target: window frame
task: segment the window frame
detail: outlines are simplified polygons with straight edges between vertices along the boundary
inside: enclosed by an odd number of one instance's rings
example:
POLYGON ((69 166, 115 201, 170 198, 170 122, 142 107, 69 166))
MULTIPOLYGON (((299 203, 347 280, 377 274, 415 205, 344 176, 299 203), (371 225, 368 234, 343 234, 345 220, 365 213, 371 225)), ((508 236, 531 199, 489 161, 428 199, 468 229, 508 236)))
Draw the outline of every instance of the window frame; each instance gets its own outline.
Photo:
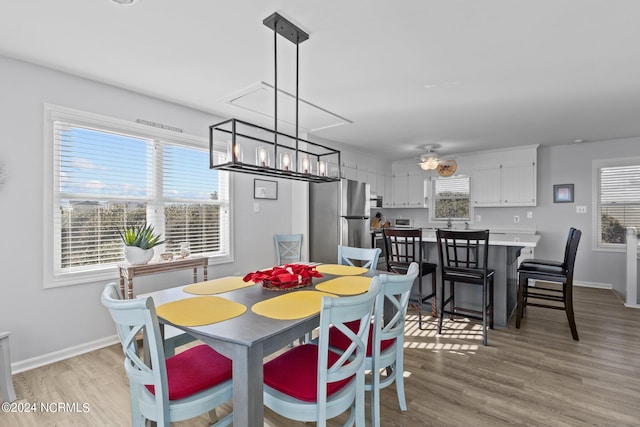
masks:
POLYGON ((626 252, 626 243, 603 243, 601 237, 601 231, 602 225, 600 207, 601 206, 600 199, 601 182, 600 181, 600 168, 631 166, 640 165, 640 157, 629 157, 625 158, 601 159, 592 161, 592 243, 592 248, 594 251, 609 252, 626 252))
POLYGON ((436 182, 440 180, 463 179, 468 179, 468 191, 469 213, 469 218, 451 218, 451 223, 471 223, 474 216, 474 210, 473 205, 471 202, 471 177, 464 175, 456 175, 448 177, 431 177, 429 184, 429 222, 446 224, 449 218, 444 218, 436 217, 436 194, 435 190, 436 182))
MULTIPOLYGON (((44 288, 52 288, 87 283, 92 283, 117 278, 118 274, 114 264, 105 264, 101 267, 89 268, 85 270, 63 273, 56 273, 55 263, 56 255, 55 244, 61 239, 54 223, 56 207, 54 204, 60 179, 54 171, 56 149, 53 138, 55 121, 62 121, 107 132, 119 133, 150 140, 158 140, 178 146, 197 148, 209 151, 209 143, 208 139, 101 115, 51 104, 44 103, 44 153, 43 178, 44 182, 43 219, 43 276, 44 288)), ((234 245, 233 230, 233 181, 229 175, 228 180, 228 199, 226 205, 228 212, 228 226, 224 231, 228 241, 228 253, 217 256, 209 256, 209 265, 213 265, 233 262, 234 245)), ((156 209, 157 215, 149 218, 149 222, 157 224, 157 218, 163 215, 160 211, 164 209, 164 199, 161 189, 154 188, 156 195, 148 200, 147 213, 156 209)), ((225 144, 216 144, 222 153, 226 152, 225 144)))

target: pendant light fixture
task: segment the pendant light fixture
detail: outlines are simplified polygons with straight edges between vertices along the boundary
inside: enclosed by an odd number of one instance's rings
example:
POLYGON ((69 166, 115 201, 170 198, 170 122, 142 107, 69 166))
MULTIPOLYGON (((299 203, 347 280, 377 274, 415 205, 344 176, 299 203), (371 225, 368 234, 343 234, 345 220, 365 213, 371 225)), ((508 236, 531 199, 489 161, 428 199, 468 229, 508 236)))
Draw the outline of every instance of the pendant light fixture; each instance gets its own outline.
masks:
POLYGON ((263 24, 274 31, 274 130, 234 118, 209 126, 210 152, 210 168, 215 169, 312 182, 324 182, 339 181, 341 174, 340 151, 299 138, 299 98, 298 94, 299 64, 299 44, 308 39, 308 34, 277 13, 275 13, 264 19, 263 24), (278 131, 278 73, 277 60, 278 34, 296 45, 295 133, 294 137, 278 131), (227 146, 226 156, 214 150, 216 141, 224 141, 227 146))

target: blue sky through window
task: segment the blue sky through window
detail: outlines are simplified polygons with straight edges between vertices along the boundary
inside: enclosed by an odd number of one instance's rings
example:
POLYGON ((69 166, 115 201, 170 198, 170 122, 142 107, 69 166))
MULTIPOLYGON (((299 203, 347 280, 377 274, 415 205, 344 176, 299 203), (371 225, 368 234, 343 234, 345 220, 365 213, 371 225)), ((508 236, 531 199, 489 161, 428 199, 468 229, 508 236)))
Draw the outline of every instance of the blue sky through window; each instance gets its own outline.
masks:
MULTIPOLYGON (((60 143, 61 166, 60 175, 60 188, 63 193, 82 194, 88 197, 113 196, 135 199, 145 199, 151 196, 153 177, 153 157, 154 143, 150 140, 78 127, 69 127, 61 130, 60 143)), ((164 197, 185 199, 210 200, 213 192, 219 192, 218 179, 218 171, 209 169, 209 151, 167 144, 163 146, 163 193, 164 197)))

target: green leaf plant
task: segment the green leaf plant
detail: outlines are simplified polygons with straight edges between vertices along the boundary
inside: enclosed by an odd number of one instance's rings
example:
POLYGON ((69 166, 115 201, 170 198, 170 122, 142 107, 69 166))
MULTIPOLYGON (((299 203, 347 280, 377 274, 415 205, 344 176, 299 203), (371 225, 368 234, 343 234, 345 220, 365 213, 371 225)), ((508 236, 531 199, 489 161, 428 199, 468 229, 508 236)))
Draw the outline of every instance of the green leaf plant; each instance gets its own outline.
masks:
POLYGON ((119 233, 122 238, 125 245, 138 247, 142 249, 150 249, 165 242, 160 240, 160 235, 154 232, 154 227, 148 224, 141 226, 132 226, 124 228, 121 232, 119 229, 119 233))

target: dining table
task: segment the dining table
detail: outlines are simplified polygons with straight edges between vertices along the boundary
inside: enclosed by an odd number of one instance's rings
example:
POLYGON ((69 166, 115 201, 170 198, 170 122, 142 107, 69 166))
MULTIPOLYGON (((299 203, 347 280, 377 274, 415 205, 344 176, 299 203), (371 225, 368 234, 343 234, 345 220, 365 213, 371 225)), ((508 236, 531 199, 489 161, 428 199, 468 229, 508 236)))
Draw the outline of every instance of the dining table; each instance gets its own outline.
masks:
MULTIPOLYGON (((319 326, 320 315, 319 311, 303 318, 284 320, 266 317, 251 310, 254 305, 288 293, 313 290, 323 282, 345 276, 323 273, 321 277, 313 277, 311 286, 290 290, 273 290, 264 288, 260 283, 216 294, 215 296, 244 305, 247 309, 241 314, 226 320, 200 326, 186 326, 173 322, 162 316, 158 308, 158 318, 161 325, 170 325, 190 334, 232 360, 233 404, 233 426, 264 426, 263 389, 263 359, 309 333, 319 326)), ((152 297, 155 307, 198 296, 185 292, 185 287, 194 285, 185 285, 139 295, 138 298, 152 297)), ((386 272, 374 270, 368 270, 357 276, 371 278, 386 272)))

